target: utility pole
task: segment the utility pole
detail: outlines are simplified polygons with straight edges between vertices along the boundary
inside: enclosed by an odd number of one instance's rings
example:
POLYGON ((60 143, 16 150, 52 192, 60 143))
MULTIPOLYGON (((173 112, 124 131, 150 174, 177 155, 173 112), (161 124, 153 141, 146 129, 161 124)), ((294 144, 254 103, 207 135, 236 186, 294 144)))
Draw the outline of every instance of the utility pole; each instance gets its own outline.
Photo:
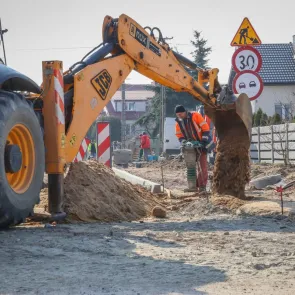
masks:
POLYGON ((121 134, 122 148, 125 149, 126 145, 126 102, 125 98, 126 100, 125 94, 126 96, 125 90, 126 92, 126 86, 125 81, 124 81, 121 87, 122 99, 122 104, 121 102, 122 107, 121 116, 121 134))
POLYGON ((6 29, 2 30, 1 17, 0 20, 0 43, 2 42, 3 53, 4 57, 4 62, 6 66, 7 64, 7 62, 5 48, 3 34, 7 33, 8 31, 8 29, 6 29))

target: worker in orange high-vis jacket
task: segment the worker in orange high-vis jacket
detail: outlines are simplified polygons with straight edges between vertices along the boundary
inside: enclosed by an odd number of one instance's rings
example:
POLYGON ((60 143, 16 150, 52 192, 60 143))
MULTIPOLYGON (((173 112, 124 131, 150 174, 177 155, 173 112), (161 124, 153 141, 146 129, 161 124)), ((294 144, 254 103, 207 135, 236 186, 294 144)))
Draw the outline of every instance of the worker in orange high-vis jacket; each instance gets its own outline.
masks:
MULTIPOLYGON (((196 185, 200 192, 206 191, 206 187, 208 179, 207 156, 206 147, 210 139, 209 135, 210 129, 208 124, 200 113, 196 112, 187 112, 181 104, 175 107, 176 118, 175 133, 180 143, 185 140, 198 141, 203 145, 203 147, 199 161, 200 161, 201 171, 198 171, 198 173, 196 181, 196 185)), ((197 159, 197 155, 196 153, 196 161, 197 159)))

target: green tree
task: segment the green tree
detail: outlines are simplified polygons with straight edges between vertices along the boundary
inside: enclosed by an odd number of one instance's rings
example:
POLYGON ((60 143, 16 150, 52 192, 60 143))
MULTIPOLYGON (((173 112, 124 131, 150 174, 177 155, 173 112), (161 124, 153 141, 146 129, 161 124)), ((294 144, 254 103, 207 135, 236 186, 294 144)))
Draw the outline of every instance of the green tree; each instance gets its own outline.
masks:
POLYGON ((193 36, 194 38, 192 41, 191 39, 191 43, 194 47, 194 49, 192 53, 191 53, 194 59, 194 62, 198 64, 201 67, 205 68, 208 66, 209 58, 208 60, 208 55, 212 52, 212 48, 207 45, 208 40, 204 39, 201 35, 201 32, 194 30, 193 36))
POLYGON ((273 117, 268 117, 266 113, 263 112, 261 108, 259 108, 257 112, 253 114, 252 123, 253 127, 264 126, 266 126, 270 124, 273 124, 273 117))
POLYGON ((159 85, 153 86, 155 85, 147 85, 146 89, 155 93, 153 97, 148 99, 150 99, 150 103, 149 108, 147 113, 139 118, 134 124, 135 125, 139 125, 145 129, 149 134, 150 136, 155 137, 159 134, 160 127, 161 109, 161 99, 160 92, 161 86, 159 85))
POLYGON ((283 123, 282 122, 280 115, 276 113, 276 114, 273 115, 271 119, 271 124, 275 125, 283 123))
POLYGON ((260 126, 262 115, 263 117, 263 112, 261 108, 259 108, 255 115, 254 127, 256 127, 260 126))
POLYGON ((260 122, 260 126, 265 126, 269 125, 270 122, 268 121, 270 121, 269 118, 266 113, 262 113, 261 119, 260 122))
MULTIPOLYGON (((155 93, 154 97, 151 98, 149 111, 135 122, 135 126, 137 124, 144 128, 153 138, 158 135, 160 130, 161 116, 161 108, 162 104, 161 97, 161 85, 159 84, 147 86, 147 89, 155 93)), ((165 94, 165 117, 175 117, 175 107, 180 104, 184 106, 187 110, 196 110, 196 106, 200 104, 193 96, 186 92, 177 92, 167 87, 164 88, 165 94)))

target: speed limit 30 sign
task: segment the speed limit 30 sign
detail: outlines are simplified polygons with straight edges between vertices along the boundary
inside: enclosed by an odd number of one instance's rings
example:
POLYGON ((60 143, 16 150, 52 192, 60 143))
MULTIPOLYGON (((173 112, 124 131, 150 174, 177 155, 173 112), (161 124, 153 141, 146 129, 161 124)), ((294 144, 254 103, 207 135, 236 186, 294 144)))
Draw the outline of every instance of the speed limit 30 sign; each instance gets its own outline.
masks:
POLYGON ((249 71, 257 72, 261 69, 262 63, 262 59, 260 54, 258 50, 250 46, 244 46, 246 47, 241 47, 235 51, 234 55, 232 57, 232 63, 234 70, 238 73, 244 71, 249 71))
POLYGON ((236 73, 237 73, 233 81, 232 89, 235 91, 233 92, 239 94, 246 93, 251 101, 257 99, 261 94, 263 90, 263 82, 261 78, 258 73, 262 66, 262 58, 258 50, 250 46, 243 46, 236 50, 232 57, 232 65, 236 73))

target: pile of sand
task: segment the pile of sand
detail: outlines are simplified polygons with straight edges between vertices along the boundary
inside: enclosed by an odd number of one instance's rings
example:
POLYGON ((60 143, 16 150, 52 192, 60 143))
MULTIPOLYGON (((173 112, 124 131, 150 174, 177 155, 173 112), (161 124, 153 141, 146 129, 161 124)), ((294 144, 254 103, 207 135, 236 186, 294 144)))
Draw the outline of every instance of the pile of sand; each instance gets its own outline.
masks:
MULTIPOLYGON (((87 222, 102 221, 108 222, 113 221, 127 221, 136 220, 150 215, 153 207, 160 204, 157 197, 143 188, 132 184, 116 176, 112 170, 105 166, 95 161, 72 163, 66 176, 65 181, 65 194, 63 207, 69 221, 83 221, 87 222)), ((41 194, 41 202, 39 206, 46 206, 47 203, 46 188, 41 194)))

